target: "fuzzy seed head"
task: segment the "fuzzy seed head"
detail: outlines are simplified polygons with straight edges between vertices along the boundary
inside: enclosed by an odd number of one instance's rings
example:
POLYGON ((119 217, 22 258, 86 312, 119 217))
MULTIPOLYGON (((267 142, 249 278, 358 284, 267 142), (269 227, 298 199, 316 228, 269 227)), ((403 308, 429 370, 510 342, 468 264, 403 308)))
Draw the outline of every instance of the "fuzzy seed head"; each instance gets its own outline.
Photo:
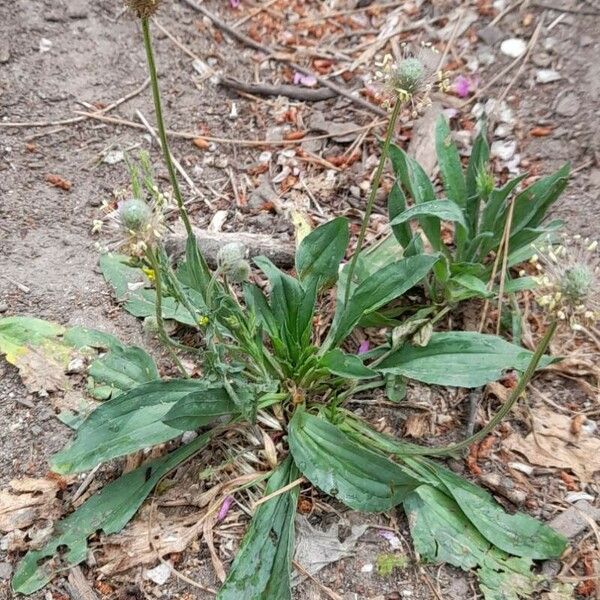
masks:
POLYGON ((482 198, 487 199, 490 195, 494 188, 494 177, 492 172, 488 169, 484 168, 479 170, 476 175, 476 181, 477 195, 482 198))
POLYGON ((158 9, 161 0, 125 0, 125 3, 130 10, 139 18, 148 18, 154 15, 158 9))
POLYGON ((152 216, 152 209, 144 200, 133 198, 123 202, 119 207, 119 215, 122 223, 125 228, 134 232, 141 232, 149 222, 152 216))
POLYGON ((596 243, 578 236, 571 238, 565 237, 561 244, 542 247, 533 264, 538 272, 536 279, 537 285, 538 304, 557 316, 561 320, 568 322, 573 327, 582 322, 593 322, 600 318, 600 260, 596 243))
POLYGON ((222 247, 217 254, 217 262, 224 275, 225 275, 234 283, 241 283, 247 280, 250 274, 250 266, 248 262, 245 258, 246 253, 246 249, 244 245, 236 242, 232 242, 222 247))

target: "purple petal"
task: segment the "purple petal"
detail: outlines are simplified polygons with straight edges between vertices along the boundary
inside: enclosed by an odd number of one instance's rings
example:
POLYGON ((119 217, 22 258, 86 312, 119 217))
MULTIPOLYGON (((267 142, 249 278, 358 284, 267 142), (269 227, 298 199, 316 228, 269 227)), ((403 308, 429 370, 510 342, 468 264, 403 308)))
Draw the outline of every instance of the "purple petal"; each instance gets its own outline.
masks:
POLYGON ((452 89, 457 96, 464 98, 476 90, 480 79, 476 76, 469 76, 459 75, 454 81, 452 85, 452 89))
POLYGON ((234 496, 228 495, 224 500, 218 513, 217 522, 221 522, 227 515, 232 505, 234 500, 234 496))
POLYGON ((229 0, 230 6, 233 8, 237 8, 240 6, 241 0, 229 0))
POLYGON ((308 87, 313 87, 316 85, 317 81, 315 77, 311 75, 306 75, 296 71, 293 77, 293 81, 294 85, 302 85, 308 87))
POLYGON ((369 341, 365 340, 360 343, 360 344, 358 348, 357 353, 359 355, 367 353, 369 350, 369 341))

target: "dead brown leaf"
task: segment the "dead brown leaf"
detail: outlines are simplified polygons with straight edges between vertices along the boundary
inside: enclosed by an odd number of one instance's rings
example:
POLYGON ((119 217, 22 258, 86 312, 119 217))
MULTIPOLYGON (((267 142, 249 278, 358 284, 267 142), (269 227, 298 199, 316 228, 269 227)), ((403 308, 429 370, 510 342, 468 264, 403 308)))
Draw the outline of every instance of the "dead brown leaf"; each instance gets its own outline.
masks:
POLYGON ((45 179, 51 186, 57 187, 66 191, 70 190, 73 184, 68 180, 58 175, 54 174, 46 174, 45 179))
POLYGON ((12 480, 9 484, 11 490, 0 490, 0 531, 5 533, 20 529, 24 529, 32 525, 38 519, 54 519, 59 515, 60 504, 56 496, 60 488, 59 482, 48 479, 41 479, 25 478, 18 480, 12 480))
POLYGON ((574 435, 571 430, 572 419, 568 416, 562 415, 545 408, 539 408, 532 412, 533 432, 524 437, 519 434, 513 434, 504 441, 504 447, 524 455, 532 464, 548 467, 554 467, 572 470, 582 482, 590 482, 596 471, 600 471, 600 439, 582 429, 578 435, 574 435))
POLYGON ((105 539, 102 547, 98 554, 99 572, 105 575, 110 575, 128 570, 136 566, 156 563, 158 556, 163 557, 169 554, 183 552, 188 546, 201 532, 204 519, 196 515, 181 517, 168 517, 162 513, 153 510, 151 506, 142 511, 142 515, 121 532, 105 539), (152 510, 152 516, 151 523, 149 518, 152 510))

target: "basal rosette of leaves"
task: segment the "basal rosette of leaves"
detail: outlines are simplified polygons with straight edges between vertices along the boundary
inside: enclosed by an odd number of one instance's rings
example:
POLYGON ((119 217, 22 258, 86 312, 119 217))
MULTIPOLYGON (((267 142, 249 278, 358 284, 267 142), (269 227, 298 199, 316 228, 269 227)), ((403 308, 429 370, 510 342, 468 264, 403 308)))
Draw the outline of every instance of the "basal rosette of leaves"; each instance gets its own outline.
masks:
MULTIPOLYGON (((279 457, 279 466, 271 472, 265 494, 274 492, 303 476, 319 489, 353 509, 375 513, 403 506, 408 513, 417 550, 429 561, 444 560, 467 569, 475 569, 487 598, 517 576, 534 588, 531 561, 560 555, 566 544, 558 534, 526 515, 507 515, 489 495, 424 456, 437 451, 381 436, 345 409, 345 403, 360 389, 387 386, 391 374, 424 382, 471 387, 501 378, 507 370, 525 371, 533 354, 496 336, 462 332, 437 332, 424 347, 396 340, 360 356, 346 353, 341 346, 356 325, 395 299, 416 289, 433 269, 438 257, 425 255, 391 260, 389 254, 378 252, 370 274, 359 265, 358 278, 346 305, 338 306, 326 341, 319 345, 312 326, 320 298, 333 285, 345 286, 343 260, 349 239, 347 219, 337 218, 315 229, 297 248, 295 277, 283 272, 263 257, 254 260, 269 281, 267 294, 255 283, 246 282, 237 289, 246 301, 239 302, 225 281, 216 279, 199 258, 194 242, 189 244, 186 259, 174 272, 182 286, 172 286, 209 319, 202 332, 203 378, 160 380, 152 365, 150 374, 99 405, 78 428, 71 444, 52 458, 52 470, 62 474, 84 472, 104 462, 156 444, 178 439, 183 431, 202 430, 199 438, 113 482, 56 525, 55 535, 44 547, 27 554, 12 579, 15 592, 30 593, 44 586, 62 568, 85 560, 86 539, 100 529, 107 534, 120 530, 135 513, 156 482, 182 461, 199 451, 231 424, 252 423, 260 411, 268 411, 286 428, 288 452, 279 457), (57 562, 58 555, 58 547, 68 548, 57 562)), ((299 488, 295 487, 259 506, 218 598, 288 598, 294 535, 294 517, 299 488)), ((143 280, 144 272, 127 264, 125 257, 104 256, 103 270, 124 306, 136 309, 141 288, 125 282, 143 280)), ((74 347, 97 344, 121 356, 125 350, 116 343, 77 329, 60 333, 74 347)), ((164 307, 166 318, 175 318, 182 305, 175 299, 164 307)), ((12 329, 0 320, 0 346, 12 329)), ((28 346, 27 336, 21 335, 21 343, 28 346)))
MULTIPOLYGON (((173 267, 156 233, 137 244, 135 257, 107 254, 101 258, 101 269, 126 311, 149 320, 183 377, 161 380, 152 359, 101 334, 34 323, 0 319, 0 350, 19 368, 27 371, 27 356, 42 346, 99 347, 109 351, 91 364, 107 398, 78 426, 72 443, 52 458, 51 469, 60 474, 79 473, 153 445, 171 442, 171 451, 116 479, 55 525, 54 535, 41 547, 27 553, 13 575, 13 591, 27 595, 45 586, 55 575, 86 559, 88 538, 100 531, 108 535, 123 529, 161 478, 231 427, 241 428, 267 413, 285 432, 282 449, 268 477, 264 495, 270 497, 258 506, 219 594, 219 600, 289 600, 299 477, 303 477, 322 492, 358 511, 379 512, 404 507, 417 550, 425 560, 446 562, 476 572, 487 600, 514 599, 528 595, 538 582, 531 561, 561 556, 567 542, 549 527, 522 513, 508 515, 487 493, 427 457, 457 452, 487 433, 517 400, 536 369, 552 361, 545 353, 552 329, 533 353, 496 336, 469 332, 433 331, 447 310, 433 289, 428 306, 409 300, 414 294, 421 300, 434 284, 481 288, 487 254, 497 248, 497 227, 507 213, 506 199, 517 183, 490 192, 483 203, 477 195, 487 188, 479 172, 488 155, 484 137, 479 137, 465 178, 444 121, 438 127, 438 155, 449 199, 439 202, 421 168, 398 149, 391 150, 392 163, 401 183, 393 188, 390 209, 394 234, 403 247, 401 253, 392 238, 361 252, 366 225, 363 221, 358 252, 342 267, 349 245, 349 220, 338 217, 313 230, 298 246, 293 277, 262 256, 253 260, 268 282, 266 289, 249 280, 249 267, 210 270, 199 249, 177 183, 163 122, 148 16, 139 8, 161 143, 179 211, 188 235, 184 262, 173 267), (379 433, 345 408, 347 401, 362 390, 383 388, 392 400, 400 399, 407 378, 427 383, 473 388, 501 378, 509 369, 521 373, 519 383, 494 420, 472 437, 447 448, 420 447, 379 433), (343 345, 356 326, 390 326, 386 342, 363 355, 347 354, 343 345), (314 326, 323 295, 336 295, 335 313, 323 341, 314 326), (163 321, 172 320, 191 330, 194 345, 169 337, 163 321), (457 223, 454 250, 441 242, 440 220, 457 223), (178 355, 184 351, 201 367, 202 378, 190 378, 178 355), (425 253, 420 235, 412 235, 407 222, 417 218, 433 250, 425 253), (177 443, 184 431, 200 430, 200 435, 187 445, 177 443), (402 187, 409 190, 416 204, 408 209, 402 187), (401 313, 392 303, 401 298, 401 313)), ((543 233, 540 221, 564 185, 565 170, 516 196, 511 233, 511 262, 528 251, 529 243, 543 233)), ((384 148, 388 149, 399 107, 393 111, 384 148)), ((366 214, 372 210, 377 189, 375 184, 366 214)), ((382 174, 387 150, 383 152, 376 182, 382 174)))

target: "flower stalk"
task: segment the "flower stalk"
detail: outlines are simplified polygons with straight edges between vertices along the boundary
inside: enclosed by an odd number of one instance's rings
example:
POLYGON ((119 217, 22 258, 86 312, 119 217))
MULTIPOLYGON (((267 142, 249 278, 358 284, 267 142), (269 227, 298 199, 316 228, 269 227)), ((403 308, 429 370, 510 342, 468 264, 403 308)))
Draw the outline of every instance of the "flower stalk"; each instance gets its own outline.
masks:
POLYGON ((184 224, 188 237, 194 235, 188 215, 184 205, 183 200, 176 175, 174 166, 168 144, 164 123, 158 78, 152 45, 150 30, 149 17, 146 16, 141 18, 145 51, 151 82, 151 86, 156 116, 158 131, 161 147, 175 198, 177 203, 180 216, 184 224))
POLYGON ((353 274, 356 268, 356 264, 365 238, 368 225, 374 206, 381 179, 387 158, 389 153, 389 149, 396 125, 403 103, 397 98, 388 123, 386 135, 377 169, 375 173, 369 197, 366 205, 364 217, 363 217, 355 251, 349 264, 347 282, 344 298, 344 310, 346 310, 351 291, 353 274))

